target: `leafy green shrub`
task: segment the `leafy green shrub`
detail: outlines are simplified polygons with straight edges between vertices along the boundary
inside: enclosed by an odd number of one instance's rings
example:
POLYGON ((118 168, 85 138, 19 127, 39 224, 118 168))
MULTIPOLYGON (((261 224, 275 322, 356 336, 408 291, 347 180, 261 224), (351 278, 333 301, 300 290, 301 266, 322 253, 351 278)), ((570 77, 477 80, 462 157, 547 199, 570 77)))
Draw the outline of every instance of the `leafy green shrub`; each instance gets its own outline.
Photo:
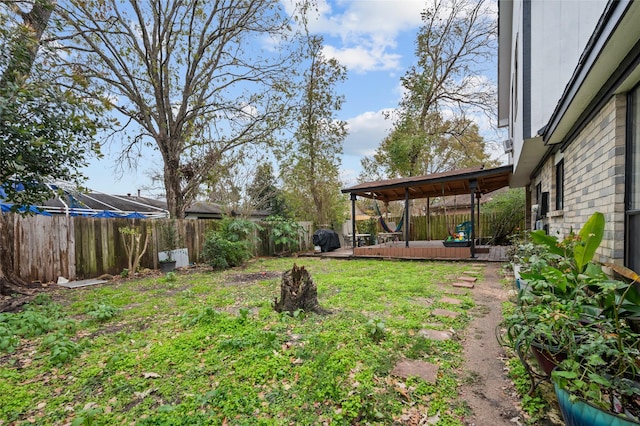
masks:
POLYGON ((219 232, 212 231, 207 233, 201 257, 203 261, 210 265, 214 269, 223 269, 242 265, 247 260, 252 257, 247 241, 231 241, 227 239, 219 232))
POLYGON ((33 300, 33 304, 38 305, 48 305, 52 303, 52 300, 50 295, 46 293, 40 293, 35 296, 33 300))
POLYGON ((69 361, 77 355, 81 351, 81 346, 68 338, 62 331, 60 331, 47 335, 43 340, 42 347, 50 350, 49 360, 53 365, 58 366, 63 364, 69 361))
POLYGON ((239 309, 239 321, 242 322, 246 322, 246 321, 248 318, 250 311, 248 308, 244 307, 243 307, 239 309))
POLYGON ((89 316, 100 322, 106 321, 114 317, 118 312, 118 308, 115 307, 107 303, 101 302, 95 302, 87 305, 85 313, 89 316))
POLYGON ((182 323, 187 326, 192 326, 198 324, 212 324, 216 322, 216 318, 220 315, 215 309, 209 306, 205 306, 203 307, 197 308, 187 312, 182 316, 182 323))
POLYGON ((523 188, 514 188, 496 195, 483 206, 483 211, 489 214, 488 232, 485 231, 484 234, 491 237, 490 244, 503 245, 507 243, 508 237, 518 229, 523 227, 525 218, 525 196, 523 188))
MULTIPOLYGON (((33 304, 26 305, 24 311, 17 313, 4 313, 0 314, 0 326, 2 326, 12 334, 24 337, 35 337, 46 333, 53 330, 62 329, 75 330, 75 321, 64 317, 60 310, 59 305, 51 303, 39 305, 34 300, 33 304)), ((5 335, 9 332, 5 331, 5 335)))
POLYGON ((15 334, 13 330, 6 324, 2 324, 0 318, 0 352, 6 352, 11 353, 15 351, 15 347, 19 344, 19 338, 15 334))
POLYGON ((168 282, 173 282, 177 281, 177 276, 175 272, 171 271, 172 272, 167 272, 165 276, 165 281, 168 282))
POLYGON ((249 220, 229 217, 224 217, 220 222, 218 231, 220 235, 229 241, 234 242, 245 241, 251 248, 255 247, 258 240, 257 236, 257 232, 263 228, 256 223, 249 220))
POLYGON ((376 240, 378 229, 378 221, 376 218, 372 217, 368 219, 363 221, 357 221, 356 226, 358 233, 369 234, 367 244, 374 244, 376 240))
POLYGON ((100 407, 89 407, 82 410, 74 420, 71 424, 71 426, 89 426, 97 424, 98 417, 103 413, 103 409, 100 407))
POLYGON ((384 321, 377 319, 370 319, 365 326, 365 328, 368 334, 374 341, 378 342, 384 338, 385 334, 386 327, 384 321))
POLYGON ((266 218, 265 223, 269 225, 270 229, 270 237, 274 245, 276 250, 280 249, 284 253, 296 252, 299 248, 299 235, 303 228, 296 222, 290 219, 285 218, 276 215, 266 218))
POLYGON ((37 295, 31 303, 26 305, 23 311, 18 313, 0 313, 0 351, 12 353, 19 342, 21 337, 27 338, 36 337, 54 331, 58 331, 62 333, 70 333, 75 331, 76 327, 75 321, 69 318, 66 318, 59 305, 52 302, 51 298, 48 294, 42 293, 37 295))

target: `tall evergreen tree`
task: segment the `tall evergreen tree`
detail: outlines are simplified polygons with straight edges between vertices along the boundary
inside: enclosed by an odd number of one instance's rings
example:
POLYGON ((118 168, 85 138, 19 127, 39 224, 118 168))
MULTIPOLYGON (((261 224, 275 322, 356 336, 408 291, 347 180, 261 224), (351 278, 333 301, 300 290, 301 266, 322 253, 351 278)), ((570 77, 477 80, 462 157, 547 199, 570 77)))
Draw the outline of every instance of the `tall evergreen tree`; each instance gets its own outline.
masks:
POLYGON ((253 179, 247 187, 246 191, 249 203, 252 208, 258 210, 269 210, 272 215, 278 215, 284 217, 288 216, 282 190, 278 187, 272 164, 268 162, 263 162, 257 166, 253 179))

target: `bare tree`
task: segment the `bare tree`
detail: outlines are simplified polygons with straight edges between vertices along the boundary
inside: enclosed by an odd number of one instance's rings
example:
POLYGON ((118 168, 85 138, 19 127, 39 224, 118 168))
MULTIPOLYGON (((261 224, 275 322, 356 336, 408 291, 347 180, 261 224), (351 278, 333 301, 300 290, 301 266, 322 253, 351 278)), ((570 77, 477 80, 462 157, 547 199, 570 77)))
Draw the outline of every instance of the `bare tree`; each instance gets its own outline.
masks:
POLYGON ((416 40, 416 51, 417 63, 409 69, 402 79, 402 84, 406 90, 406 94, 400 105, 402 110, 415 115, 419 119, 418 126, 424 129, 431 113, 440 112, 445 108, 452 109, 454 113, 464 116, 467 109, 472 108, 480 109, 490 115, 494 113, 496 101, 495 85, 482 76, 482 64, 488 63, 490 58, 496 54, 497 16, 492 13, 489 0, 432 0, 431 4, 422 14, 423 23, 416 40))
POLYGON ((346 79, 346 68, 335 59, 325 57, 322 50, 323 38, 311 36, 308 40, 308 68, 304 74, 304 87, 296 117, 297 126, 292 145, 278 153, 282 178, 288 205, 292 207, 297 218, 313 221, 317 224, 329 224, 340 219, 344 215, 343 208, 344 204, 339 196, 341 183, 339 179, 340 155, 343 151, 343 141, 347 134, 346 122, 335 119, 336 112, 340 110, 345 98, 336 92, 336 86, 346 79))
POLYGON ((162 155, 164 184, 168 208, 173 217, 183 217, 185 210, 198 193, 202 184, 228 153, 248 144, 270 144, 273 140, 274 132, 283 125, 288 112, 293 71, 300 53, 292 30, 291 19, 278 0, 152 0, 147 2, 107 0, 95 2, 72 0, 59 9, 60 15, 73 30, 60 42, 70 54, 67 69, 74 72, 73 78, 87 79, 87 90, 113 108, 125 121, 121 128, 127 136, 121 148, 121 160, 135 165, 144 148, 153 147, 162 155))
POLYGON ((479 164, 493 165, 477 126, 469 117, 469 112, 483 113, 490 117, 495 114, 496 97, 495 86, 489 79, 483 76, 482 64, 489 63, 489 59, 496 54, 497 16, 491 11, 491 2, 487 0, 431 0, 429 6, 422 14, 423 24, 416 38, 416 64, 409 69, 401 80, 405 93, 394 116, 395 121, 393 130, 376 151, 376 156, 363 159, 364 177, 374 175, 377 170, 384 169, 388 177, 409 176, 418 174, 431 173, 479 164))

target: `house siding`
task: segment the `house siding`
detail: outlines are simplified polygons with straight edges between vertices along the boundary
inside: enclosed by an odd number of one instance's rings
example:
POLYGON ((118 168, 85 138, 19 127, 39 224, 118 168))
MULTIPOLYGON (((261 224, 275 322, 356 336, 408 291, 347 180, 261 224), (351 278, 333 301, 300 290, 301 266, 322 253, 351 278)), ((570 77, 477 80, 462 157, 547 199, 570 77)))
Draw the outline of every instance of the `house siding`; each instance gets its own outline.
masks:
POLYGON ((555 171, 556 157, 552 156, 544 163, 534 181, 542 183, 542 190, 550 193, 550 212, 544 220, 549 229, 549 234, 564 237, 573 229, 578 230, 593 213, 598 211, 604 214, 606 223, 603 241, 596 255, 597 261, 624 264, 624 218, 625 168, 626 94, 612 97, 567 147, 563 154, 565 167, 564 196, 564 210, 553 212, 555 196, 555 171))

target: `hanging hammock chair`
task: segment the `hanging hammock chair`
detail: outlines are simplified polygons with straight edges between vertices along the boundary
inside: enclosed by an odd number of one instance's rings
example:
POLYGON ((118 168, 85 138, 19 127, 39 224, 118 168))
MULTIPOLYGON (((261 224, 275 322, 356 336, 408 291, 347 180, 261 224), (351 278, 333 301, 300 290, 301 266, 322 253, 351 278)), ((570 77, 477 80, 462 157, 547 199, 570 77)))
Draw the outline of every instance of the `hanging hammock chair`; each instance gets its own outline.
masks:
POLYGON ((402 228, 404 220, 405 210, 405 208, 403 208, 402 213, 402 215, 399 222, 396 227, 395 230, 390 229, 389 227, 384 220, 383 216, 379 208, 377 201, 374 198, 374 206, 377 214, 379 218, 379 222, 384 231, 388 233, 396 232, 400 232, 402 228))

